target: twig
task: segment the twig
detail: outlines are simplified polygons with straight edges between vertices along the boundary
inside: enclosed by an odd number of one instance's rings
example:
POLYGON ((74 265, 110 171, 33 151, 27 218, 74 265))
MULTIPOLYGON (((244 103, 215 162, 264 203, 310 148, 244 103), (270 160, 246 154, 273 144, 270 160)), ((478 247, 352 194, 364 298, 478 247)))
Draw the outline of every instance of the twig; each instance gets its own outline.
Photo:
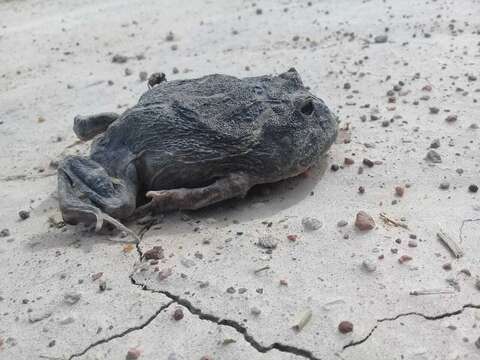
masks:
POLYGON ((459 245, 449 236, 447 234, 440 230, 437 234, 438 238, 444 243, 454 256, 455 258, 459 258, 463 256, 464 255, 463 251, 459 245))
POLYGON ((393 226, 397 227, 401 227, 408 230, 408 225, 405 224, 397 221, 389 217, 384 213, 380 213, 380 218, 387 224, 393 225, 393 226))
POLYGON ((415 290, 410 292, 410 295, 416 296, 425 295, 444 294, 451 294, 455 293, 455 292, 449 289, 422 289, 420 290, 415 290))
POLYGON ((261 268, 254 270, 254 273, 257 274, 263 271, 270 269, 270 266, 266 265, 268 266, 265 266, 261 268))

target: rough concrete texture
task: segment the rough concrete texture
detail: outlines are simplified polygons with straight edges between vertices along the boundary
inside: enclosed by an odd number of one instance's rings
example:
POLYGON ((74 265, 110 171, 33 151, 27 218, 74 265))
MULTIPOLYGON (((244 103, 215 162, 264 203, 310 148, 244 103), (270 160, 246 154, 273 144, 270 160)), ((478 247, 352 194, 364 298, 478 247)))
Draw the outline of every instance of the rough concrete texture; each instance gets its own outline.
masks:
POLYGON ((10 235, 0 237, 0 357, 7 359, 67 359, 82 352, 85 358, 115 359, 126 357, 129 348, 139 348, 141 359, 168 359, 171 351, 186 359, 214 358, 403 359, 478 359, 480 292, 476 284, 479 274, 480 193, 468 190, 479 181, 479 80, 480 2, 474 0, 456 1, 265 1, 175 1, 27 1, 1 1, 0 69, 1 220, 10 235), (308 87, 338 113, 341 135, 324 160, 306 176, 253 190, 246 199, 231 201, 202 211, 170 214, 155 225, 129 225, 144 237, 138 248, 117 234, 96 234, 82 227, 62 227, 55 197, 55 163, 66 153, 86 153, 89 144, 77 144, 71 128, 74 115, 123 110, 135 103, 146 87, 138 73, 164 71, 170 80, 218 72, 241 76, 282 72, 294 65, 308 87), (457 260, 436 237, 439 228, 460 245, 465 255, 457 260), (354 227, 355 215, 362 210, 374 218, 375 229, 361 232, 354 227), (157 262, 141 259, 143 252, 160 245, 165 256, 157 262), (274 249, 261 248, 256 242, 264 235, 272 235, 277 243, 274 249), (323 224, 318 230, 305 230, 303 217, 315 217, 323 224), (291 328, 308 309, 312 317, 299 332, 291 328), (170 313, 177 306, 184 306, 184 320, 172 322, 170 313), (353 332, 341 335, 337 326, 344 319, 353 323, 353 332), (126 64, 111 63, 114 54, 128 56, 126 64), (30 217, 20 221, 19 210, 30 210, 30 217), (383 221, 380 213, 409 229, 383 221), (423 290, 434 291, 429 295, 410 295, 423 290), (435 152, 425 161, 431 145, 435 152), (237 341, 224 346, 227 337, 237 341))

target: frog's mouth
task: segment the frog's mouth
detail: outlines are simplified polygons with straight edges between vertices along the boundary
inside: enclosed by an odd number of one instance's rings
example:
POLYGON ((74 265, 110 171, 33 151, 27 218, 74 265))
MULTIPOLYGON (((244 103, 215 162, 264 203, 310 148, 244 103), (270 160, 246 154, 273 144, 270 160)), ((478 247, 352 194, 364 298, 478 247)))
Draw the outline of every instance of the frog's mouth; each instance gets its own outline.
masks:
POLYGON ((62 162, 58 169, 58 191, 60 207, 64 221, 69 224, 75 225, 79 223, 95 224, 95 230, 99 232, 105 222, 109 223, 120 230, 125 232, 133 236, 138 241, 140 240, 136 233, 128 228, 116 219, 103 211, 98 207, 93 199, 101 197, 97 193, 86 184, 71 168, 76 159, 72 157, 62 162))

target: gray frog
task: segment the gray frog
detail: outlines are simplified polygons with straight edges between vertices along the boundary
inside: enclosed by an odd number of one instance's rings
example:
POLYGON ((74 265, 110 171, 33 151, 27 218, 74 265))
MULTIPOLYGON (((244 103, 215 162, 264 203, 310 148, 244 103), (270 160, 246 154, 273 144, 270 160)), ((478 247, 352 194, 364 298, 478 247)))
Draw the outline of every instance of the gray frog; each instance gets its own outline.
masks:
POLYGON ((167 211, 177 209, 197 209, 231 198, 244 196, 251 187, 257 184, 270 183, 298 175, 313 165, 335 140, 337 133, 337 121, 322 100, 314 96, 305 88, 297 71, 293 68, 277 76, 262 76, 239 79, 231 76, 215 74, 196 79, 161 82, 142 95, 138 104, 121 114, 107 113, 75 118, 74 131, 81 140, 96 138, 92 144, 90 157, 68 156, 59 164, 58 175, 59 202, 64 221, 71 224, 96 222, 97 231, 105 221, 130 232, 119 220, 154 211, 167 211))

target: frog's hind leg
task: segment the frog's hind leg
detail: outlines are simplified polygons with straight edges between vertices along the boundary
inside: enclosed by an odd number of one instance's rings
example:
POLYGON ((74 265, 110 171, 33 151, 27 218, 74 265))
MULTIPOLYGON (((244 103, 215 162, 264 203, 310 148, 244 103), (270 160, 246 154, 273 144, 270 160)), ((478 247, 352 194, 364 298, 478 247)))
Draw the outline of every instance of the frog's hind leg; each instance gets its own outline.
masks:
POLYGON ((150 191, 146 193, 146 197, 153 199, 149 203, 138 209, 141 213, 146 210, 167 211, 180 209, 189 210, 193 210, 205 207, 212 204, 228 199, 238 197, 244 197, 248 191, 255 183, 251 177, 242 173, 235 173, 219 179, 210 185, 204 187, 194 188, 184 188, 156 191, 150 191))
POLYGON ((111 112, 107 112, 91 115, 85 116, 77 115, 74 119, 74 124, 73 129, 78 138, 83 141, 86 141, 91 139, 97 135, 105 131, 108 127, 108 126, 119 118, 118 114, 111 112))

